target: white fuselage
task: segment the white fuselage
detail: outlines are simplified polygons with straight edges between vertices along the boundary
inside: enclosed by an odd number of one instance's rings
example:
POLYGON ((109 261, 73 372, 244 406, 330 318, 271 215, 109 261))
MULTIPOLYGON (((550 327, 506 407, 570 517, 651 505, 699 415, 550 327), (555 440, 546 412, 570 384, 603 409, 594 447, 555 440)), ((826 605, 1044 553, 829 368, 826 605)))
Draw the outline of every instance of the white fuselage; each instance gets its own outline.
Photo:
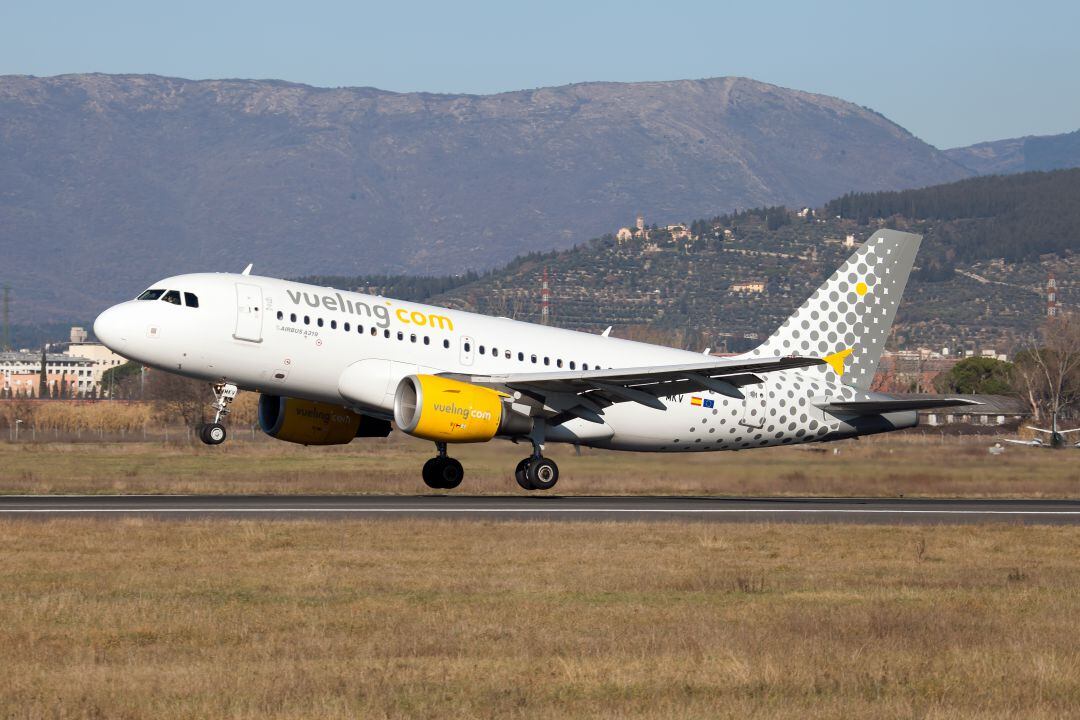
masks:
MULTIPOLYGON (((198 308, 158 300, 132 300, 105 310, 94 325, 98 338, 113 350, 133 360, 171 372, 209 381, 229 381, 242 389, 342 405, 385 419, 392 418, 394 393, 400 378, 417 373, 503 374, 685 364, 703 361, 699 353, 265 277, 228 274, 191 274, 164 279, 151 287, 196 296, 198 308)), ((665 411, 626 401, 604 409, 602 425, 577 418, 548 429, 547 440, 626 450, 653 451, 697 451, 730 450, 849 437, 914 424, 914 413, 881 416, 843 417, 830 414, 814 405, 823 398, 852 397, 856 393, 821 368, 762 374, 763 383, 744 386, 743 400, 705 392, 661 398, 665 411)))

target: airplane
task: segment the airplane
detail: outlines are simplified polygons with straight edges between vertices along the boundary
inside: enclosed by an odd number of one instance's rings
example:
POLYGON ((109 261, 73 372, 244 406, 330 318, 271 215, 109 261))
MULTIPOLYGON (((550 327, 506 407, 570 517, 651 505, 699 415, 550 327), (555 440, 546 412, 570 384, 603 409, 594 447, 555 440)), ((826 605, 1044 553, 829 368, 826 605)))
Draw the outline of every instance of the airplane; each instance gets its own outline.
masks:
POLYGON ((1080 431, 1080 428, 1062 430, 1058 428, 1056 412, 1052 418, 1052 429, 1046 429, 1030 426, 1025 426, 1031 430, 1049 435, 1048 441, 1044 441, 1038 438, 1030 440, 1010 439, 1004 439, 1004 442, 1020 445, 1043 448, 1073 448, 1080 449, 1080 442, 1070 443, 1065 439, 1066 434, 1080 431))
POLYGON ((919 409, 979 404, 962 398, 914 398, 869 391, 871 383, 922 237, 893 230, 878 230, 762 344, 747 353, 723 357, 546 326, 250 274, 250 265, 241 273, 186 274, 159 280, 136 298, 108 308, 94 322, 95 335, 111 350, 144 365, 211 383, 215 420, 201 427, 200 439, 213 446, 226 440, 225 417, 239 390, 259 392, 258 419, 261 429, 275 439, 307 445, 345 444, 357 437, 386 437, 392 428, 435 443, 436 455, 425 463, 420 476, 431 489, 452 489, 462 483, 464 467, 446 451, 449 445, 502 439, 531 444, 532 452, 517 464, 513 476, 524 490, 551 490, 560 478, 557 464, 542 454, 548 442, 615 450, 675 453, 750 449, 836 440, 914 427, 919 409))

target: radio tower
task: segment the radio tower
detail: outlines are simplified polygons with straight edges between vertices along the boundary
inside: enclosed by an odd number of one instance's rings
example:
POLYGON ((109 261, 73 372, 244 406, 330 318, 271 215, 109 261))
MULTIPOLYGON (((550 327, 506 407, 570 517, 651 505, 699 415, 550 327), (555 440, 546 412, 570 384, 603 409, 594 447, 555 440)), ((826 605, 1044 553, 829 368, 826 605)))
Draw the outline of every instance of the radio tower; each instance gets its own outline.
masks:
POLYGON ((1052 318, 1058 316, 1057 293, 1057 288, 1056 279, 1053 271, 1049 271, 1046 288, 1047 306, 1046 313, 1048 317, 1052 318))
POLYGON ((545 265, 542 278, 541 301, 541 324, 546 325, 550 325, 550 294, 548 270, 545 265))
POLYGON ((0 337, 0 350, 7 351, 11 350, 10 335, 10 286, 5 284, 3 288, 2 315, 2 337, 0 337))

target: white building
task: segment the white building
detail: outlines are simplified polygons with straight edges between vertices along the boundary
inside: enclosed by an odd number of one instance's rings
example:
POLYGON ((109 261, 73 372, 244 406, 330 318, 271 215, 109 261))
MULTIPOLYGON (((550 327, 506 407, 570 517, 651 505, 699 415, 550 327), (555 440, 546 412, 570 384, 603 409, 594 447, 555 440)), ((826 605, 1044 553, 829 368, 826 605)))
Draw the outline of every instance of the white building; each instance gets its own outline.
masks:
MULTIPOLYGON (((40 385, 41 353, 21 352, 0 352, 0 393, 5 397, 38 396, 40 385)), ((46 357, 46 383, 51 394, 54 389, 67 388, 69 394, 84 396, 91 393, 98 383, 94 380, 94 362, 86 358, 67 354, 48 353, 46 357)))
POLYGON ((102 344, 94 342, 72 342, 64 354, 68 356, 85 359, 92 363, 92 378, 94 385, 99 385, 105 371, 128 362, 125 358, 115 353, 102 344))

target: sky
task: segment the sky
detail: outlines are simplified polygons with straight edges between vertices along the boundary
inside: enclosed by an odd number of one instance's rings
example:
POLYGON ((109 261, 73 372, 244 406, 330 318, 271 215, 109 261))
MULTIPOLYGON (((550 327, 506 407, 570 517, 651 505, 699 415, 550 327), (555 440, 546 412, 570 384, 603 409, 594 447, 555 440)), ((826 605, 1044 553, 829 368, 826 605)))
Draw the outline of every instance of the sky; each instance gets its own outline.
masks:
POLYGON ((802 2, 575 1, 501 2, 387 0, 378 3, 338 0, 250 1, 64 0, 7 0, 0 4, 0 74, 147 73, 196 79, 217 78, 280 79, 324 87, 371 86, 386 90, 482 94, 579 82, 667 80, 737 75, 792 88, 831 95, 874 109, 939 149, 1016 136, 1068 132, 1080 128, 1080 41, 1080 2, 1073 0, 982 1, 802 2))

